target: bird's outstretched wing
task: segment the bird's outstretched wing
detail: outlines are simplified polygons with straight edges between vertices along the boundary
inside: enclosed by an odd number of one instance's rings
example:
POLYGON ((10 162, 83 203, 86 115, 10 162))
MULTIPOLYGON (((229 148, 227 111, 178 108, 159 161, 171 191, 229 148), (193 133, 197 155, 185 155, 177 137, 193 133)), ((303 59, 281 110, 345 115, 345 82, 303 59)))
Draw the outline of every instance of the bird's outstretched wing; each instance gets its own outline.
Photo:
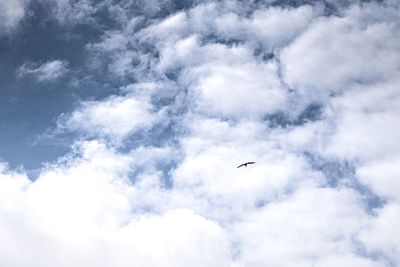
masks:
POLYGON ((243 166, 247 167, 248 164, 253 164, 256 162, 248 162, 244 163, 238 166, 237 168, 239 168, 243 166))

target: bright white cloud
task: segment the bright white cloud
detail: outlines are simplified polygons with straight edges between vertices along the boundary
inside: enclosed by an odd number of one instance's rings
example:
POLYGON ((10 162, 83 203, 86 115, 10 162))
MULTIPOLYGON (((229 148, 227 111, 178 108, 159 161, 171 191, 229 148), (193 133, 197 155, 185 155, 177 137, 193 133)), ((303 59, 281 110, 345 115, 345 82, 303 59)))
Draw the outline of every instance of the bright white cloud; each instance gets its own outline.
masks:
POLYGON ((397 203, 389 203, 383 208, 378 211, 377 215, 369 224, 361 234, 360 236, 365 245, 368 252, 373 253, 377 253, 383 255, 383 260, 387 261, 387 266, 394 265, 398 265, 400 259, 399 255, 400 249, 400 244, 398 236, 395 230, 397 223, 399 220, 400 205, 397 201, 397 203))
MULTIPOLYGON (((307 31, 285 49, 282 54, 282 61, 284 68, 284 75, 289 84, 296 90, 301 90, 339 92, 346 90, 349 85, 356 83, 372 83, 396 77, 399 64, 399 52, 398 28, 382 17, 377 20, 368 21, 360 7, 355 6, 348 11, 347 16, 322 18, 315 21, 307 31)), ((381 7, 377 7, 380 12, 390 12, 381 7)))
MULTIPOLYGON (((139 28, 139 19, 124 17, 121 29, 106 31, 100 41, 86 46, 91 55, 89 64, 93 70, 105 63, 109 77, 122 84, 119 92, 101 100, 81 102, 78 108, 58 119, 56 132, 75 134, 77 141, 73 151, 52 165, 43 168, 36 181, 30 181, 25 174, 12 172, 2 165, 0 179, 0 238, 15 247, 0 245, 1 265, 23 266, 34 263, 43 266, 56 266, 62 263, 71 266, 249 266, 352 266, 363 267, 400 265, 399 238, 395 235, 399 211, 399 174, 396 168, 400 154, 399 129, 399 25, 394 3, 337 4, 339 15, 324 16, 320 5, 291 8, 223 1, 199 4, 188 10, 179 11, 161 19, 148 20, 139 28), (312 102, 321 105, 316 116, 304 113, 312 102), (372 197, 386 200, 373 208, 369 201, 372 197), (254 165, 238 169, 237 165, 246 161, 257 161, 254 165), (337 170, 329 170, 329 164, 336 166, 337 170), (134 146, 123 145, 133 140, 134 146), (277 126, 270 122, 275 117, 277 126)), ((85 17, 95 11, 91 1, 60 1, 56 3, 61 19, 85 17)), ((22 65, 20 75, 34 75, 39 82, 58 78, 63 61, 53 61, 40 66, 22 65)), ((161 2, 156 5, 144 5, 144 14, 155 14, 168 2, 161 2)))
POLYGON ((397 137, 400 132, 400 128, 397 122, 400 111, 397 105, 399 98, 394 92, 398 91, 397 87, 391 87, 393 85, 397 86, 398 83, 393 83, 389 88, 382 83, 370 88, 364 86, 356 90, 352 91, 337 99, 334 103, 338 105, 335 109, 335 116, 337 116, 337 127, 327 147, 327 151, 329 154, 344 158, 365 160, 391 156, 398 154, 400 146, 397 137))
POLYGON ((178 42, 194 34, 198 34, 206 37, 215 35, 222 40, 229 41, 234 40, 249 44, 253 49, 262 47, 262 52, 272 52, 276 49, 279 49, 294 38, 308 26, 312 19, 318 12, 309 6, 302 6, 298 8, 285 9, 277 7, 276 8, 270 7, 266 9, 256 10, 251 16, 247 17, 242 14, 246 10, 243 3, 233 2, 200 4, 187 12, 180 12, 169 17, 158 24, 148 27, 139 34, 146 39, 154 42, 160 47, 167 48, 171 48, 171 44, 178 42))
POLYGON ((112 143, 118 143, 131 134, 140 130, 148 130, 162 118, 162 112, 153 112, 149 100, 143 97, 136 98, 132 96, 126 97, 110 97, 107 101, 96 102, 92 101, 83 103, 81 108, 76 110, 71 114, 61 120, 59 126, 60 130, 67 130, 80 132, 89 136, 95 136, 108 138, 112 143))
MULTIPOLYGON (((215 27, 218 34, 222 37, 236 39, 251 43, 253 46, 262 45, 264 52, 272 52, 276 49, 280 48, 295 37, 305 29, 312 20, 314 11, 312 7, 308 6, 302 6, 298 8, 286 9, 278 7, 255 11, 250 18, 244 18, 232 12, 224 14, 216 18, 215 27)), ((208 14, 204 14, 206 17, 208 14)))
POLYGON ((279 109, 284 103, 286 95, 285 89, 280 86, 279 81, 274 74, 275 66, 267 64, 266 65, 249 63, 236 66, 221 65, 223 66, 206 66, 193 70, 196 74, 203 77, 199 82, 195 89, 199 95, 198 108, 207 113, 212 113, 224 116, 231 116, 249 118, 255 117, 259 118, 268 113, 271 113, 279 109))
POLYGON ((272 63, 265 63, 256 61, 251 54, 251 50, 246 47, 228 47, 224 45, 218 45, 214 44, 201 46, 195 36, 178 42, 174 47, 163 50, 161 56, 161 61, 159 66, 163 69, 169 69, 184 68, 185 70, 180 79, 185 86, 189 86, 195 99, 195 109, 204 113, 230 117, 259 118, 268 113, 276 111, 286 101, 286 90, 281 84, 276 73, 276 65, 272 63))
POLYGON ((357 173, 361 180, 365 183, 380 196, 393 200, 399 201, 400 197, 400 192, 399 188, 400 178, 399 168, 396 167, 399 165, 399 154, 394 157, 390 158, 381 158, 367 163, 358 169, 357 173))
POLYGON ((343 264, 343 266, 384 266, 382 262, 377 262, 372 259, 365 258, 357 252, 357 242, 355 238, 368 220, 368 216, 364 214, 360 200, 355 191, 344 189, 339 190, 326 188, 314 189, 300 189, 294 195, 274 202, 251 214, 241 223, 236 226, 235 230, 240 241, 241 249, 240 261, 246 266, 265 266, 265 262, 272 266, 336 266, 336 264, 343 264))
POLYGON ((40 65, 36 63, 28 62, 23 64, 18 70, 18 77, 32 77, 39 82, 47 82, 54 81, 60 78, 65 75, 68 71, 68 62, 61 60, 55 60, 53 61, 49 61, 40 65))
POLYGON ((0 177, 1 190, 0 203, 0 235, 3 241, 0 250, 3 256, 0 260, 2 265, 24 266, 39 263, 43 266, 52 266, 62 264, 69 266, 131 266, 137 264, 144 266, 186 266, 195 260, 195 266, 230 266, 229 246, 224 230, 217 224, 198 215, 187 209, 174 209, 162 214, 148 214, 139 217, 140 211, 133 208, 136 202, 142 201, 136 197, 136 189, 127 178, 133 158, 120 155, 96 142, 87 142, 79 145, 79 156, 72 159, 65 158, 67 164, 60 163, 43 171, 35 182, 30 182, 25 175, 8 172, 3 168, 0 177))

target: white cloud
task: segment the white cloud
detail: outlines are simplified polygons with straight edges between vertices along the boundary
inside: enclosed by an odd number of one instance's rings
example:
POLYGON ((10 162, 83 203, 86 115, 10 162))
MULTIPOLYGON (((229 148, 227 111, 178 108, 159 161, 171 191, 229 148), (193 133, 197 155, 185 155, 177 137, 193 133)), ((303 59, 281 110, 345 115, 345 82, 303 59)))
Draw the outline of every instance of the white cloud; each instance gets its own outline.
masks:
POLYGON ((140 130, 145 131, 149 129, 162 118, 162 112, 152 111, 152 107, 149 101, 146 97, 139 97, 130 96, 126 97, 111 97, 104 101, 97 102, 91 101, 82 103, 82 106, 71 114, 63 118, 59 122, 59 129, 62 130, 76 131, 87 135, 107 138, 112 142, 117 144, 131 134, 140 130))
POLYGON ((396 155, 395 157, 387 158, 381 158, 367 163, 360 167, 357 171, 358 177, 359 175, 361 181, 370 186, 370 188, 380 196, 393 200, 400 201, 400 192, 399 188, 400 178, 400 172, 397 167, 400 162, 400 155, 396 155))
POLYGON ((160 47, 167 47, 194 34, 198 34, 207 37, 214 35, 223 40, 238 40, 248 44, 255 48, 261 46, 264 51, 270 52, 280 48, 293 39, 306 28, 317 13, 311 6, 302 6, 298 8, 285 9, 277 7, 270 7, 259 10, 257 10, 248 17, 244 16, 245 8, 245 4, 232 1, 228 2, 200 4, 187 12, 180 12, 171 16, 157 24, 144 29, 140 34, 145 40, 154 42, 160 47))
POLYGON ((397 137, 400 133, 400 127, 397 121, 400 114, 400 110, 397 104, 400 99, 398 95, 399 82, 397 78, 384 83, 379 83, 369 86, 358 86, 351 88, 354 89, 333 100, 333 110, 332 115, 335 119, 336 126, 326 148, 328 154, 343 158, 365 160, 378 159, 384 157, 390 157, 399 153, 400 143, 397 137))
POLYGON ((183 12, 178 13, 174 14, 158 23, 159 24, 149 26, 148 28, 144 29, 142 33, 139 33, 147 39, 160 41, 165 44, 169 44, 172 41, 176 41, 183 37, 181 36, 188 31, 187 19, 187 15, 183 12))
MULTIPOLYGON (((162 19, 148 20, 145 29, 139 29, 136 19, 125 18, 120 30, 106 31, 100 41, 86 46, 93 55, 90 65, 106 61, 108 74, 122 85, 118 93, 96 101, 83 101, 74 111, 59 118, 56 131, 74 133, 78 141, 72 152, 52 165, 44 167, 35 181, 30 181, 23 172, 15 173, 2 166, 0 180, 0 237, 16 247, 0 245, 0 265, 83 266, 264 266, 394 266, 400 264, 398 239, 395 234, 398 220, 399 198, 397 165, 399 160, 399 69, 398 14, 392 11, 394 3, 354 5, 342 10, 339 16, 323 16, 320 7, 303 6, 288 9, 277 7, 248 5, 234 1, 201 4, 189 10, 180 11, 162 19), (307 105, 316 102, 322 106, 314 117, 298 118, 307 105), (313 157, 320 159, 321 165, 333 163, 339 176, 333 179, 326 169, 314 166, 313 157), (371 208, 367 200, 369 195, 386 200, 379 207, 371 208), (276 127, 270 124, 271 117, 281 112, 283 117, 276 127), (237 165, 246 161, 257 161, 254 165, 238 169, 237 165), (130 137, 136 143, 124 146, 130 137), (349 171, 343 170, 342 164, 348 164, 349 171), (262 57, 271 53, 277 58, 262 57), (133 78, 139 82, 131 84, 133 78)), ((62 61, 53 61, 40 66, 22 65, 20 75, 32 75, 39 81, 47 81, 61 77, 62 61)), ((57 1, 61 20, 79 19, 95 11, 91 1, 57 1), (73 10, 80 4, 82 13, 73 10)), ((155 14, 166 1, 154 6, 145 5, 143 14, 155 14)))
POLYGON ((310 189, 298 190, 294 195, 267 205, 266 207, 251 214, 241 223, 234 227, 241 245, 240 261, 246 266, 265 266, 266 262, 270 266, 336 266, 340 263, 344 266, 384 266, 383 262, 377 262, 371 259, 365 258, 357 253, 357 244, 355 238, 360 230, 364 227, 368 217, 363 211, 362 206, 356 192, 346 189, 337 190, 336 189, 310 189))
POLYGON ((238 46, 230 47, 219 44, 211 44, 201 45, 196 36, 191 36, 161 50, 161 59, 157 69, 162 72, 183 68, 185 70, 179 78, 179 82, 190 88, 195 102, 195 109, 206 114, 250 119, 259 118, 268 113, 276 111, 285 103, 287 91, 278 78, 276 64, 260 62, 253 57, 251 48, 244 46, 238 46))
POLYGON ((26 8, 30 0, 2 0, 0 3, 0 35, 6 33, 10 33, 18 26, 20 22, 25 16, 27 12, 26 8))
MULTIPOLYGON (((218 34, 223 37, 241 40, 248 42, 255 46, 262 45, 264 51, 271 52, 275 49, 278 49, 290 41, 305 29, 312 20, 314 9, 310 6, 302 6, 298 8, 286 9, 278 7, 272 7, 265 9, 255 11, 250 18, 243 18, 232 12, 224 14, 216 18, 215 27, 218 34)), ((204 14, 206 17, 208 14, 204 14)))
MULTIPOLYGON (((347 161, 355 168, 355 178, 378 196, 391 201, 389 205, 396 205, 398 193, 395 189, 397 173, 392 170, 398 156, 397 98, 398 50, 396 33, 399 27, 388 19, 395 17, 389 9, 379 5, 367 4, 363 7, 353 6, 341 13, 341 17, 320 15, 320 7, 305 6, 288 9, 267 7, 246 15, 240 3, 226 2, 199 5, 190 10, 176 13, 135 33, 129 26, 121 30, 106 33, 100 42, 88 47, 94 51, 110 57, 108 72, 117 77, 136 76, 143 84, 123 87, 124 96, 113 96, 98 102, 87 102, 68 116, 61 126, 95 138, 116 140, 115 145, 134 133, 146 133, 169 113, 171 121, 179 121, 175 145, 161 148, 143 147, 133 149, 127 157, 135 159, 132 207, 140 211, 139 217, 149 211, 167 215, 170 210, 187 209, 220 224, 226 234, 222 247, 234 253, 220 260, 229 265, 230 257, 234 256, 236 266, 384 266, 388 266, 388 261, 399 262, 393 252, 399 245, 389 238, 387 246, 380 246, 388 237, 380 221, 392 229, 395 220, 386 217, 385 208, 369 212, 364 193, 348 187, 349 177, 338 177, 337 188, 330 188, 330 175, 316 169, 303 154, 312 153, 323 159, 347 161), (322 104, 318 119, 295 121, 297 117, 308 104, 315 102, 322 104), (279 111, 287 113, 289 124, 272 129, 264 117, 279 111), (141 66, 131 69, 131 59, 141 56, 147 72, 140 75, 141 66), (151 47, 157 56, 135 54, 142 45, 151 47), (246 160, 256 160, 256 165, 239 170, 235 167, 246 160), (261 46, 262 53, 274 52, 279 58, 264 60, 258 53, 261 46), (169 86, 164 86, 170 72, 175 75, 169 86), (160 114, 155 107, 161 103, 168 103, 160 114), (170 179, 171 188, 166 189, 162 179, 170 179), (375 251, 382 253, 383 257, 371 257, 375 251), (382 240, 372 239, 376 232, 382 240), (219 39, 209 38, 216 35, 219 39)), ((154 254, 156 258, 166 258, 164 254, 154 254)))
MULTIPOLYGON (((343 17, 328 17, 315 20, 308 30, 284 50, 281 57, 284 68, 284 74, 287 81, 295 90, 300 90, 338 92, 346 90, 348 86, 357 83, 371 83, 395 77, 399 66, 399 52, 398 28, 381 16, 378 20, 365 21, 364 12, 355 6, 343 17)), ((380 11, 385 11, 384 7, 379 7, 380 11)))
POLYGON ((197 105, 199 109, 206 113, 216 114, 224 116, 229 116, 249 118, 260 118, 264 115, 278 110, 284 103, 286 96, 286 92, 275 75, 275 66, 272 64, 259 64, 251 62, 247 63, 235 65, 220 64, 208 65, 194 69, 195 76, 200 76, 199 82, 195 87, 195 92, 199 94, 197 105))
POLYGON ((377 253, 385 256, 388 262, 387 266, 394 265, 398 265, 400 261, 400 240, 395 229, 396 229, 399 218, 400 206, 399 202, 387 204, 385 207, 378 211, 377 216, 370 222, 368 226, 361 234, 361 239, 364 243, 367 249, 371 253, 377 253))
POLYGON ((68 62, 61 60, 54 60, 38 65, 40 64, 30 62, 24 63, 18 70, 18 77, 24 77, 28 76, 35 78, 39 82, 47 82, 54 81, 60 78, 65 75, 68 71, 68 62))
POLYGON ((130 266, 137 264, 141 266, 186 266, 191 263, 197 266, 230 266, 229 247, 225 232, 219 225, 196 214, 189 210, 173 209, 160 215, 152 214, 141 215, 139 210, 134 210, 133 205, 141 200, 136 197, 135 188, 127 178, 133 158, 117 154, 98 142, 88 142, 79 144, 78 157, 66 158, 66 164, 62 163, 44 170, 36 181, 30 182, 25 175, 8 172, 3 168, 0 177, 1 190, 0 203, 0 235, 3 241, 0 247, 1 254, 5 256, 0 259, 1 265, 24 266, 37 263, 43 266, 65 265, 70 266, 130 266))
POLYGON ((127 46, 129 42, 125 36, 121 33, 117 32, 113 31, 115 32, 106 32, 102 38, 102 41, 99 43, 93 44, 88 47, 90 48, 97 49, 107 51, 120 50, 120 49, 124 50, 127 49, 127 46))

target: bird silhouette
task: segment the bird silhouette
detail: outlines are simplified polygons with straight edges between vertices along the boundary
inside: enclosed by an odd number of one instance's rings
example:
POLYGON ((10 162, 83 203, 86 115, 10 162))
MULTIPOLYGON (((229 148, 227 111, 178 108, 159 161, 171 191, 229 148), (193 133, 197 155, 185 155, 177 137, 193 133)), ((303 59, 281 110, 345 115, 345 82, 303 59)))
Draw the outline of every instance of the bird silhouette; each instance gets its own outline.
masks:
POLYGON ((248 164, 255 164, 255 162, 248 162, 244 163, 238 166, 237 168, 239 168, 243 166, 247 167, 248 164))

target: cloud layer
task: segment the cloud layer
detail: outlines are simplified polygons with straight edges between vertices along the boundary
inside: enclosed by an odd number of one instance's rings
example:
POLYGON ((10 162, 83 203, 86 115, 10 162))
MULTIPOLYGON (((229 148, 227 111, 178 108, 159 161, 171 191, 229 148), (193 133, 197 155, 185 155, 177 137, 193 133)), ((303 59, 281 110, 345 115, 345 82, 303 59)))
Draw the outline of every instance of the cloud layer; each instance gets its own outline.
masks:
MULTIPOLYGON (((230 266, 235 267, 280 266, 400 266, 400 238, 395 234, 400 217, 399 164, 400 152, 399 95, 400 29, 399 6, 395 1, 333 4, 322 3, 281 6, 272 1, 261 3, 243 3, 239 1, 203 2, 179 8, 175 2, 163 1, 137 7, 133 0, 113 5, 107 1, 95 4, 90 1, 58 1, 49 7, 58 11, 57 20, 67 25, 86 23, 98 27, 100 13, 119 14, 118 21, 104 31, 98 39, 85 44, 87 64, 79 69, 99 73, 116 87, 112 94, 79 102, 74 110, 55 118, 57 126, 48 132, 56 139, 68 134, 73 137, 70 153, 42 167, 36 179, 31 180, 23 170, 13 170, 2 162, 0 173, 0 248, 2 266, 133 266, 230 266), (248 160, 257 161, 254 165, 238 169, 237 165, 248 160)), ((21 77, 32 76, 38 82, 55 82, 72 68, 62 59, 41 64, 25 63, 17 70, 21 77)), ((76 86, 86 88, 78 81, 76 86)))

